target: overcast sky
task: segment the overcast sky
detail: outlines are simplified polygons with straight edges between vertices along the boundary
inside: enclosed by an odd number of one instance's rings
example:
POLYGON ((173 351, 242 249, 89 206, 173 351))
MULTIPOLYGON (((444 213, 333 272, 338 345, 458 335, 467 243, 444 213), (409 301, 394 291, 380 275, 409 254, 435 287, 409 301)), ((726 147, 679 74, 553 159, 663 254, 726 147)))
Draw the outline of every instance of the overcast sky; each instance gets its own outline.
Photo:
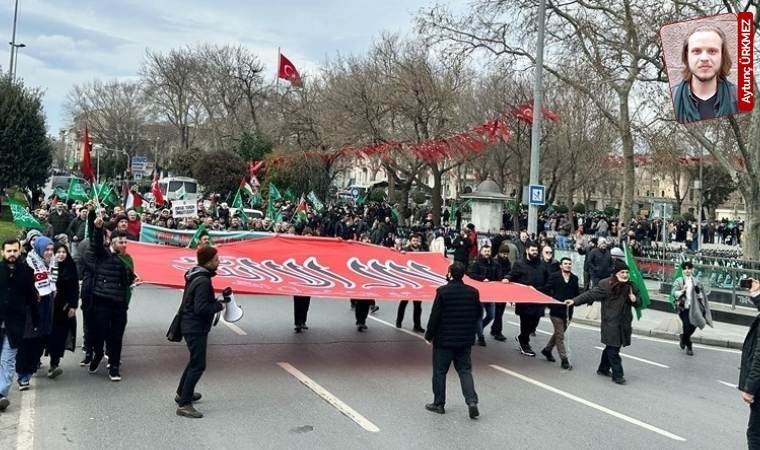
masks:
MULTIPOLYGON (((466 8, 467 0, 299 0, 281 1, 243 0, 20 0, 16 41, 28 45, 20 51, 17 74, 29 85, 42 87, 45 91, 44 101, 49 133, 56 134, 67 122, 64 106, 66 96, 73 85, 94 79, 135 78, 146 49, 163 50, 196 43, 243 44, 256 53, 274 78, 278 46, 300 71, 315 72, 325 60, 338 54, 355 54, 365 52, 382 31, 412 33, 413 16, 421 8, 439 3, 452 5, 460 12, 466 8)), ((3 0, 0 9, 0 42, 11 41, 14 0, 3 0)), ((0 68, 7 70, 10 45, 0 46, 0 68)))

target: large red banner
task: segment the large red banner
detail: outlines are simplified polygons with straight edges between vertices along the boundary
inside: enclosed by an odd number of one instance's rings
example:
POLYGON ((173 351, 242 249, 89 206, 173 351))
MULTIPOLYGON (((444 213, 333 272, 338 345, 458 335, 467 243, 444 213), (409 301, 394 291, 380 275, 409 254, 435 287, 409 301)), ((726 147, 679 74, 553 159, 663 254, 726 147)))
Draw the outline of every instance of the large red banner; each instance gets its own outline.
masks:
MULTIPOLYGON (((215 280, 215 287, 219 289, 229 286, 237 293, 388 300, 411 300, 434 301, 436 288, 444 283, 450 261, 438 253, 400 252, 374 245, 338 239, 280 235, 219 246, 220 265, 215 280)), ((144 282, 179 288, 184 286, 184 273, 196 264, 195 250, 142 243, 130 243, 128 252, 134 259, 136 271, 144 282)), ((532 303, 553 303, 554 300, 531 287, 511 283, 481 282, 466 278, 465 282, 479 290, 481 301, 532 303)))

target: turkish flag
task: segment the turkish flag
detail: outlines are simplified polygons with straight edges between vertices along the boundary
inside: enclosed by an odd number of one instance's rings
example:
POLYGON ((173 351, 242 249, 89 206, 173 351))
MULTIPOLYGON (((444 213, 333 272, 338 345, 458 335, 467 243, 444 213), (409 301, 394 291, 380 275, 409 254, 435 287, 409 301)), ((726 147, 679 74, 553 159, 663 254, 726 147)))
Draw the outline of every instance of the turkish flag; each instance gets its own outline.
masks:
POLYGON ((290 60, 280 53, 279 58, 278 77, 290 81, 292 86, 301 86, 301 79, 299 74, 297 70, 293 64, 290 60))
POLYGON ((82 161, 81 170, 84 176, 89 182, 93 182, 95 178, 92 168, 91 161, 91 157, 90 153, 92 148, 92 144, 90 140, 87 126, 85 128, 82 140, 82 161))
POLYGON ((158 174, 157 170, 154 174, 154 178, 152 184, 152 192, 156 205, 159 206, 164 205, 165 201, 159 186, 158 179, 158 174))

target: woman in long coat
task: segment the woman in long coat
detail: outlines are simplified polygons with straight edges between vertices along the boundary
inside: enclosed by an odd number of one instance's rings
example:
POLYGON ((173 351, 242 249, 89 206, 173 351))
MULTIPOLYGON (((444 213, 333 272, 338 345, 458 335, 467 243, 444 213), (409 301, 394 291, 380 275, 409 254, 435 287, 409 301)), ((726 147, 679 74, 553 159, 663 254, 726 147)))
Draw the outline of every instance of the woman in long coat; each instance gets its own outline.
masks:
POLYGON ((565 301, 569 305, 577 305, 590 304, 596 301, 601 302, 601 341, 605 346, 597 373, 604 376, 612 376, 612 380, 618 384, 626 384, 620 354, 621 347, 629 346, 631 342, 633 313, 631 308, 639 302, 636 291, 630 283, 628 267, 625 263, 615 259, 613 273, 611 277, 601 280, 598 285, 573 299, 565 301))
POLYGON ((47 346, 50 357, 50 367, 48 371, 48 378, 54 378, 63 373, 59 365, 66 349, 74 351, 76 331, 76 310, 78 306, 79 288, 77 268, 66 245, 56 244, 54 248, 57 273, 56 282, 56 291, 54 301, 53 328, 47 346))

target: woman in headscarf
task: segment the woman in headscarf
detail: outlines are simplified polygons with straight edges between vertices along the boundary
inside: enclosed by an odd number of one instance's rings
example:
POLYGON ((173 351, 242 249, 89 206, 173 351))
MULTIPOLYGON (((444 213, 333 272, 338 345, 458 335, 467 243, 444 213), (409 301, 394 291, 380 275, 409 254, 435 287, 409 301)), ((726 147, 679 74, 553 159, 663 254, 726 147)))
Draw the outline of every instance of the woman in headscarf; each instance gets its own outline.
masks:
POLYGON ((77 268, 70 254, 67 246, 60 243, 54 246, 54 251, 56 279, 56 291, 53 303, 54 307, 52 332, 49 338, 47 347, 50 358, 50 365, 47 376, 52 379, 62 374, 62 370, 59 365, 66 349, 74 352, 76 331, 76 310, 78 306, 79 288, 77 268))
POLYGON ((19 389, 23 391, 29 389, 31 376, 36 372, 48 338, 52 331, 53 313, 53 297, 55 293, 55 284, 51 272, 51 267, 53 263, 54 245, 51 239, 40 235, 34 242, 33 251, 27 255, 26 262, 34 270, 35 284, 39 297, 39 301, 36 306, 39 316, 38 326, 34 328, 31 311, 27 311, 27 318, 23 341, 19 349, 16 362, 16 369, 18 376, 19 389))

